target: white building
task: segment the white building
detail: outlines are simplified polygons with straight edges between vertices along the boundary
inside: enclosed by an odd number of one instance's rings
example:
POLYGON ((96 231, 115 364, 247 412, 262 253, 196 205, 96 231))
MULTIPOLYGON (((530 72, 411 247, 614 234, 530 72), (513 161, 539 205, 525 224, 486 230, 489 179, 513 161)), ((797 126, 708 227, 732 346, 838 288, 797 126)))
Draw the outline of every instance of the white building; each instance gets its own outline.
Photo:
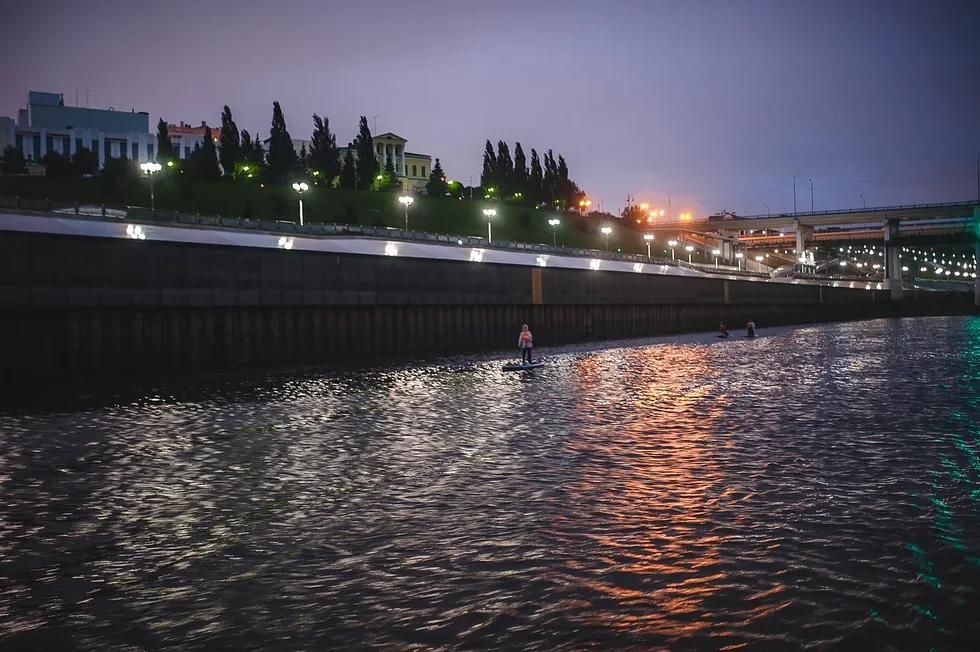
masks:
POLYGON ((84 146, 98 156, 100 169, 107 159, 124 158, 140 162, 154 159, 155 136, 149 132, 149 117, 147 112, 129 112, 81 107, 65 106, 62 94, 30 91, 26 108, 18 111, 16 123, 10 118, 0 118, 0 149, 12 144, 19 149, 28 161, 40 161, 49 152, 56 152, 69 158, 84 146))

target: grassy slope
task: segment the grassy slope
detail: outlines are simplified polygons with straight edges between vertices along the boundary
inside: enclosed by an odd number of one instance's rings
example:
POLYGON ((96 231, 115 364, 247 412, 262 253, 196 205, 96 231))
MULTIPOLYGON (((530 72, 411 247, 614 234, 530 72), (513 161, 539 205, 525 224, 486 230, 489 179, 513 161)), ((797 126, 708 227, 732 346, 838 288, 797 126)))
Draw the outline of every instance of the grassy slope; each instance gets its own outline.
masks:
MULTIPOLYGON (((231 217, 248 216, 265 219, 298 220, 297 194, 289 187, 237 183, 226 181, 194 183, 188 192, 182 192, 178 184, 159 179, 155 187, 157 211, 176 211, 231 217)), ((145 180, 137 180, 106 191, 101 179, 54 180, 44 177, 0 176, 0 196, 9 197, 18 196, 28 199, 50 199, 55 202, 104 203, 108 206, 149 206, 149 186, 145 180)), ((547 220, 557 217, 563 221, 558 231, 559 245, 602 249, 605 241, 598 230, 601 225, 598 221, 571 214, 558 214, 515 205, 498 204, 493 226, 493 239, 512 240, 532 243, 551 243, 553 235, 547 220)), ((361 192, 313 188, 304 196, 304 218, 309 223, 325 222, 398 227, 404 226, 404 211, 395 194, 386 192, 361 192)), ((444 234, 485 236, 487 229, 482 209, 488 206, 488 202, 417 196, 409 212, 410 229, 444 234)), ((613 224, 614 232, 610 237, 610 247, 628 253, 645 253, 646 249, 639 232, 622 228, 620 224, 613 224)))

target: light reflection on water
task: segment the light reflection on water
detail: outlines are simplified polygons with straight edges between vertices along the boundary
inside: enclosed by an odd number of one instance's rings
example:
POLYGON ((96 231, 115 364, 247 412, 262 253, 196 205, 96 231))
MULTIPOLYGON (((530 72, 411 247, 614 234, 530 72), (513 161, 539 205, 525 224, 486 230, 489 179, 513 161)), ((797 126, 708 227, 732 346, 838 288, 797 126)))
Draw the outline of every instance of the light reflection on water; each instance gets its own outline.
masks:
POLYGON ((79 410, 0 416, 0 645, 26 647, 265 648, 316 649, 350 646, 501 648, 819 646, 962 648, 980 638, 980 424, 980 318, 942 318, 837 324, 775 331, 758 340, 678 337, 644 346, 553 352, 549 366, 524 375, 505 374, 497 361, 484 360, 255 379, 79 410))

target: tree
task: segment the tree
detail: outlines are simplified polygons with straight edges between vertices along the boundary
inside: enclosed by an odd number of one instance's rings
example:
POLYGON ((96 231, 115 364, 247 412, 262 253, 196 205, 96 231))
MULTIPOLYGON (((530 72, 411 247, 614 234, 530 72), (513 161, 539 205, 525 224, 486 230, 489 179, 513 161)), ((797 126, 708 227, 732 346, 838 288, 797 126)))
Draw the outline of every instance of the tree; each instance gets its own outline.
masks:
POLYGON ((549 206, 553 206, 557 197, 556 193, 557 189, 557 166, 555 162, 553 153, 550 148, 546 153, 544 159, 544 174, 542 186, 542 199, 547 202, 549 206))
POLYGON ((76 176, 76 171, 69 158, 55 151, 50 151, 40 160, 45 166, 45 176, 57 179, 64 179, 76 176))
POLYGON ((98 169, 98 156, 88 148, 82 147, 77 149, 75 153, 72 157, 72 163, 76 171, 80 175, 92 175, 96 173, 98 169))
POLYGON ((340 187, 346 189, 355 189, 357 184, 357 169, 356 162, 352 153, 353 147, 349 146, 346 151, 341 172, 339 176, 340 182, 340 187))
POLYGON ((235 164, 235 172, 236 178, 243 179, 255 179, 259 177, 263 168, 263 161, 264 155, 261 150, 261 146, 254 141, 248 131, 243 129, 241 130, 240 153, 240 158, 235 164))
POLYGON ((266 158, 267 156, 259 133, 257 132, 253 140, 253 149, 254 163, 258 169, 264 169, 266 158))
POLYGON ((297 155, 285 123, 284 117, 279 103, 276 100, 273 104, 273 114, 270 133, 269 148, 267 158, 269 178, 273 183, 282 183, 296 167, 297 155))
POLYGON ((441 166, 440 159, 436 157, 435 163, 430 173, 429 179, 426 185, 426 191, 429 196, 438 197, 444 196, 448 191, 448 186, 446 181, 445 174, 441 166))
POLYGON ((507 143, 502 141, 498 141, 496 165, 497 173, 497 185, 499 185, 497 196, 501 198, 509 198, 512 191, 512 179, 514 171, 514 165, 512 161, 507 143))
POLYGON ((358 187, 364 189, 372 187, 379 170, 379 165, 374 150, 373 138, 365 116, 360 116, 359 131, 354 143, 357 154, 357 171, 358 187))
POLYGON ((125 158, 109 158, 105 162, 102 172, 102 191, 108 194, 114 194, 125 192, 138 178, 138 170, 135 163, 125 158))
POLYGON ((4 174, 21 174, 26 173, 26 161, 21 150, 13 145, 8 145, 3 152, 2 161, 0 161, 0 168, 4 174))
POLYGON ((210 181, 215 180, 221 177, 221 171, 218 165, 218 160, 213 135, 209 127, 205 127, 204 136, 201 143, 196 145, 191 157, 191 161, 190 172, 193 179, 210 181))
POLYGON ((321 119, 317 114, 313 114, 314 129, 311 142, 308 167, 314 174, 315 182, 331 187, 334 181, 341 173, 341 163, 335 137, 329 130, 329 119, 325 117, 321 119))
POLYGON ((481 175, 481 185, 486 193, 492 194, 493 192, 488 189, 493 188, 498 185, 497 160, 493 147, 489 139, 485 143, 485 149, 483 159, 483 167, 481 175))
POLYGON ((306 148, 306 144, 302 142, 300 151, 298 155, 297 162, 298 166, 300 170, 305 171, 308 169, 308 152, 306 148))
POLYGON ((516 142, 515 147, 513 164, 512 187, 512 191, 517 199, 525 199, 529 197, 528 188, 528 180, 529 174, 525 155, 520 142, 516 142))
POLYGON ((396 192, 401 189, 401 183, 398 178, 396 170, 394 166, 393 157, 387 159, 381 175, 382 179, 374 186, 381 190, 396 192))
POLYGON ((242 149, 241 136, 237 126, 233 119, 230 108, 225 104, 222 114, 219 140, 220 150, 220 163, 225 175, 236 174, 236 165, 242 158, 242 149))
POLYGON ((167 124, 162 118, 158 120, 157 137, 157 154, 156 158, 158 162, 164 163, 173 160, 177 157, 173 149, 169 136, 167 124))
POLYGON ((543 197, 543 172, 537 151, 532 148, 531 153, 531 158, 530 171, 528 181, 528 190, 527 194, 535 202, 541 201, 543 197))

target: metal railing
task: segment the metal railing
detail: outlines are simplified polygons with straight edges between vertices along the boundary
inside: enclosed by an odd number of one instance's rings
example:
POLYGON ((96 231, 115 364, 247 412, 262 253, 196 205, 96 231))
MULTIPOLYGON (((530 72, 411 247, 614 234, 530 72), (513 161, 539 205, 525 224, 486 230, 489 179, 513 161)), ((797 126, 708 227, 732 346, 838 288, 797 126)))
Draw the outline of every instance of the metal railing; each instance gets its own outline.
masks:
POLYGON ((535 252, 550 255, 583 257, 616 261, 683 267, 703 272, 758 278, 771 278, 768 274, 728 268, 720 270, 709 264, 702 264, 638 254, 625 254, 593 249, 494 239, 492 243, 479 236, 443 234, 409 230, 399 228, 336 223, 317 223, 301 225, 290 220, 277 220, 184 213, 177 211, 152 211, 147 207, 131 206, 115 208, 100 204, 82 204, 75 202, 0 197, 0 207, 59 217, 69 216, 88 219, 119 221, 123 220, 176 225, 194 228, 220 228, 317 237, 352 236, 513 251, 535 252))

